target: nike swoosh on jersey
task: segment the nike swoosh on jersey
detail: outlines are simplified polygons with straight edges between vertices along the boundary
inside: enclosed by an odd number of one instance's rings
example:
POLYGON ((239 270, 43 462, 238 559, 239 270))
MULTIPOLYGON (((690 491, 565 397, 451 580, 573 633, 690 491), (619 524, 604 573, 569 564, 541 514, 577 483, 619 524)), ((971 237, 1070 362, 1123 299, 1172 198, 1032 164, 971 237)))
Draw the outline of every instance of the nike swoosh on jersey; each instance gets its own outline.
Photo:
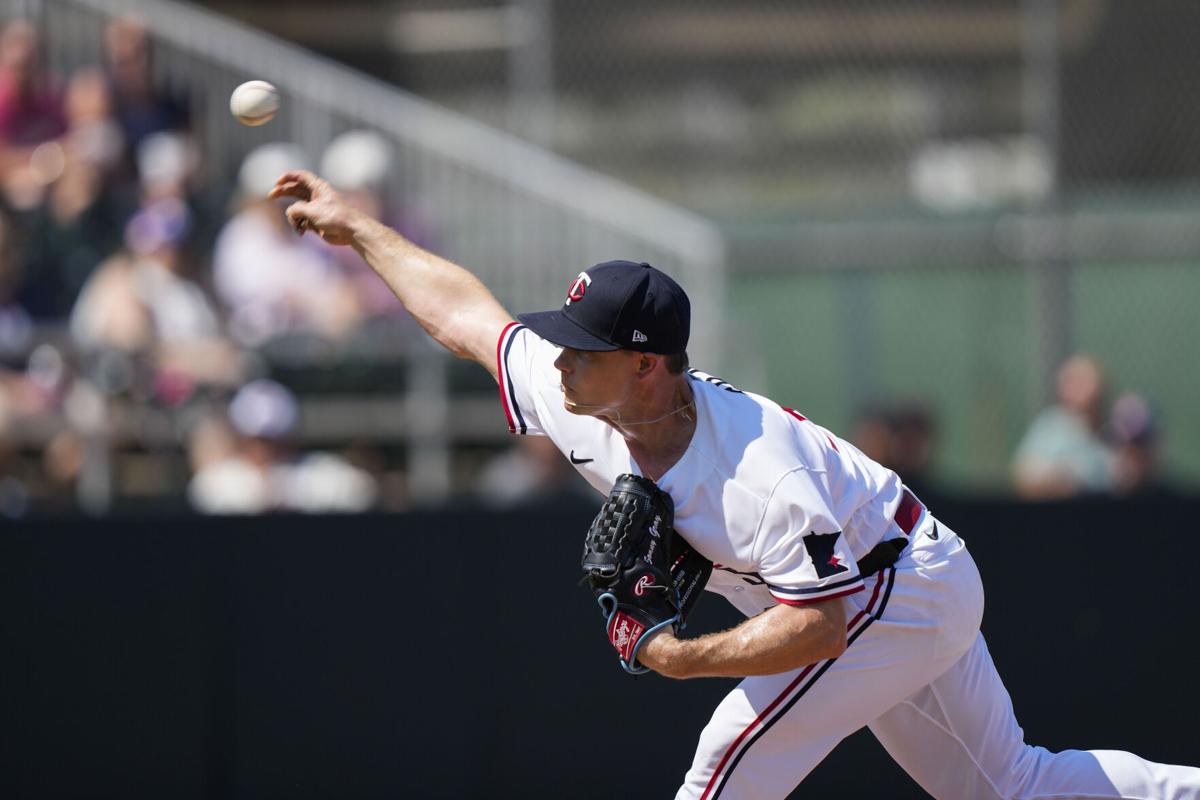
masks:
POLYGON ((595 460, 592 458, 581 458, 577 459, 575 456, 573 449, 572 449, 569 455, 570 460, 572 464, 579 465, 586 464, 595 460))

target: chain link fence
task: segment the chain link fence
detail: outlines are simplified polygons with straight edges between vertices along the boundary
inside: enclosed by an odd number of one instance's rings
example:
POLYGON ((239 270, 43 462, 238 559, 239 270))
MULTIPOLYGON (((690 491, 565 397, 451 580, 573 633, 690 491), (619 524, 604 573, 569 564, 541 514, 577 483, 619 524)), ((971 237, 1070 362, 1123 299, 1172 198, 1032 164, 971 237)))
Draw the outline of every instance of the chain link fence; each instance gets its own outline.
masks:
MULTIPOLYGON (((1054 396, 1056 368, 1073 352, 1091 352, 1107 371, 1110 401, 1126 390, 1143 394, 1155 411, 1161 454, 1173 479, 1194 486, 1200 479, 1200 425, 1192 410, 1200 390, 1190 346, 1200 332, 1189 302, 1199 288, 1200 112, 1189 96, 1200 58, 1194 45, 1200 7, 1181 0, 1145 5, 1122 0, 844 0, 840 2, 562 2, 474 6, 536 22, 508 30, 554 32, 549 42, 517 35, 504 46, 457 55, 427 46, 398 51, 397 75, 424 94, 542 141, 573 158, 706 215, 720 224, 731 242, 729 377, 801 406, 840 430, 852 430, 862 411, 897 400, 925 405, 937 424, 935 475, 948 486, 1007 487, 1012 454, 1031 419, 1054 396), (522 63, 545 68, 534 80, 522 63)), ((436 4, 405 5, 395 24, 418 21, 436 4)))

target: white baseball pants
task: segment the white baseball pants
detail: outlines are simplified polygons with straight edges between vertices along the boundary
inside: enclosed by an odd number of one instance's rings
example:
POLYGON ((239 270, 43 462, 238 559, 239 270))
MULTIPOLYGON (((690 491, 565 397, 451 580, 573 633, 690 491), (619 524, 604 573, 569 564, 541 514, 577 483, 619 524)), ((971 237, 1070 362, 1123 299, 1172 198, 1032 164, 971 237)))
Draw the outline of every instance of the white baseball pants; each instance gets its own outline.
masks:
POLYGON ((1067 751, 1055 753, 1025 744, 1007 692, 995 668, 979 630, 983 609, 983 588, 975 565, 959 537, 929 516, 896 566, 867 579, 867 590, 846 598, 850 645, 842 656, 786 673, 746 679, 721 702, 702 734, 694 761, 676 800, 784 799, 843 738, 867 725, 899 765, 932 796, 941 800, 1046 800, 1061 798, 1126 798, 1166 800, 1200 799, 1200 769, 1156 764, 1120 751, 1067 751))

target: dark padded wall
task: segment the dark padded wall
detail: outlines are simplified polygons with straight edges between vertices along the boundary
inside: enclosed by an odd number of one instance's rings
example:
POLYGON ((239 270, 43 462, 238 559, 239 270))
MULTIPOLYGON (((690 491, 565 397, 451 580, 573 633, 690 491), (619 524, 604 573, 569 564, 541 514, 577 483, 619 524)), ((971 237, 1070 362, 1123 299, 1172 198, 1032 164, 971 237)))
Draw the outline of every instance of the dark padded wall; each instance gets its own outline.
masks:
MULTIPOLYGON (((732 681, 671 682, 654 676, 631 678, 617 668, 587 593, 575 585, 579 545, 591 511, 567 510, 504 514, 471 512, 390 517, 64 521, 17 525, 0 531, 0 792, 4 798, 109 797, 134 798, 425 798, 659 798, 673 796, 699 730, 732 681)), ((1023 506, 1001 503, 941 503, 934 512, 967 539, 984 575, 989 598, 984 630, 1030 741, 1050 747, 1120 748, 1160 761, 1200 763, 1194 720, 1200 712, 1193 539, 1200 502, 1023 506)), ((810 776, 796 796, 924 797, 867 734, 846 741, 810 776)), ((737 618, 711 595, 699 605, 695 629, 730 625, 737 618)))

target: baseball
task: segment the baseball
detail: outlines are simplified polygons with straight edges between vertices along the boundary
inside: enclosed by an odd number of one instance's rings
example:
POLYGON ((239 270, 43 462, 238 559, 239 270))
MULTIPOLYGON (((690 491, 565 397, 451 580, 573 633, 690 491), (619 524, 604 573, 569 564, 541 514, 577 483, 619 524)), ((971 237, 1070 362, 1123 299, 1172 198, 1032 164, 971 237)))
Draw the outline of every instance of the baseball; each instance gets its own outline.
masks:
POLYGON ((234 90, 230 98, 230 110, 234 117, 246 126, 258 126, 269 122, 277 113, 280 103, 277 89, 270 83, 260 80, 251 80, 240 85, 234 90))

